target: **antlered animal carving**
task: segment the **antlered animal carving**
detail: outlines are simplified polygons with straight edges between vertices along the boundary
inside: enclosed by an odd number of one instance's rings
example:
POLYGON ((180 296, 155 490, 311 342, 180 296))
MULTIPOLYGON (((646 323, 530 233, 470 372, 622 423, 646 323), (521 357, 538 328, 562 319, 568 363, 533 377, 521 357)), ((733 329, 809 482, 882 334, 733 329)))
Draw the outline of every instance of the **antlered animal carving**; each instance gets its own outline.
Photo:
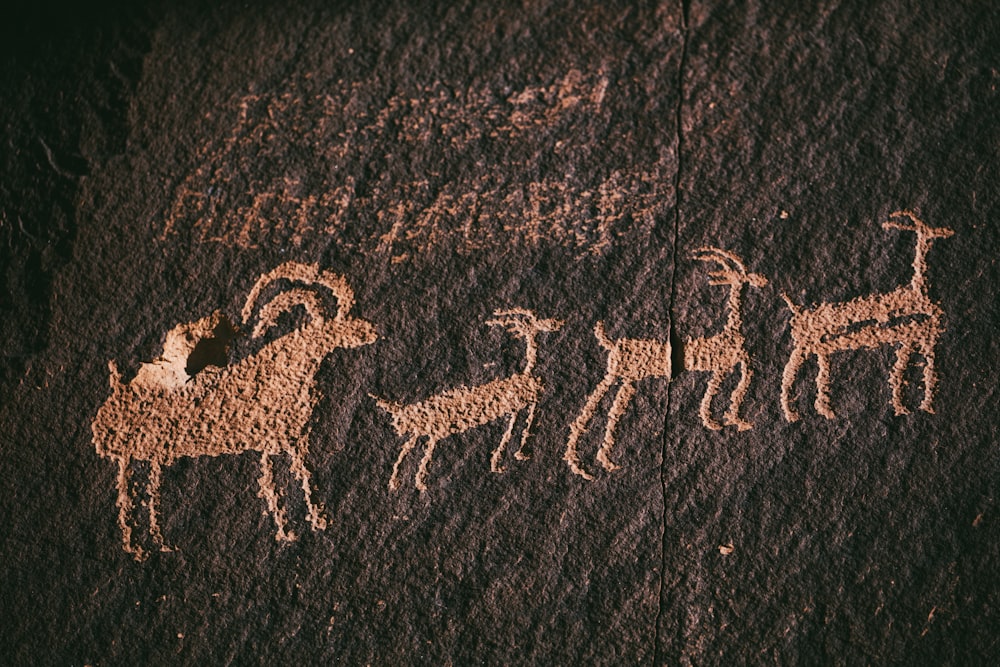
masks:
POLYGON ((835 414, 830 404, 829 391, 830 358, 835 352, 879 347, 886 345, 896 345, 896 361, 889 378, 892 404, 897 415, 910 413, 903 402, 903 376, 911 357, 918 352, 925 360, 923 372, 924 394, 920 409, 930 413, 937 380, 934 364, 934 349, 943 330, 943 310, 930 300, 926 278, 926 258, 933 239, 950 237, 953 233, 951 229, 929 227, 911 212, 906 210, 893 213, 890 218, 908 218, 910 224, 890 220, 884 223, 882 228, 912 231, 917 235, 911 282, 888 293, 863 296, 844 303, 824 303, 808 308, 797 306, 784 294, 784 298, 792 312, 791 325, 794 347, 783 372, 781 402, 786 419, 791 422, 798 420, 798 413, 792 404, 791 388, 802 365, 810 355, 816 355, 818 367, 815 409, 823 416, 833 419, 835 414))
POLYGON ((130 479, 132 462, 147 461, 150 467, 147 486, 150 533, 155 545, 166 551, 159 526, 157 507, 162 468, 184 457, 217 456, 255 451, 260 454, 259 496, 263 498, 277 525, 276 540, 294 540, 296 535, 288 530, 273 479, 271 456, 287 454, 305 495, 309 522, 314 530, 327 527, 321 505, 314 504, 305 459, 308 452, 308 422, 318 399, 314 377, 324 358, 336 349, 372 344, 378 336, 370 322, 348 316, 354 302, 353 291, 342 277, 307 264, 289 262, 260 277, 249 295, 241 317, 248 323, 264 290, 276 282, 285 281, 290 285, 261 306, 252 336, 259 337, 274 325, 280 315, 299 305, 308 313, 308 322, 264 346, 260 351, 225 368, 207 367, 190 378, 185 368, 197 341, 211 332, 221 318, 218 314, 189 325, 180 325, 168 334, 162 358, 143 366, 131 382, 123 383, 114 362, 109 362, 112 394, 100 408, 92 424, 93 440, 98 454, 117 463, 118 517, 124 549, 140 560, 147 555, 141 546, 133 545, 130 522, 133 506, 130 479), (326 289, 339 300, 336 315, 328 318, 321 298, 326 289))

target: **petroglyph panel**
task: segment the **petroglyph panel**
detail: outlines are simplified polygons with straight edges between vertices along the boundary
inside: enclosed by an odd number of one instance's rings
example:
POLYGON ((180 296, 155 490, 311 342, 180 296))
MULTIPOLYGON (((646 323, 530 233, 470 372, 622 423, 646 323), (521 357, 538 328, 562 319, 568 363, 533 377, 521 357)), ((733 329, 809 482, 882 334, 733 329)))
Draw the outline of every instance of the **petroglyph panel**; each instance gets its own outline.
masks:
POLYGON ((558 154, 573 149, 573 123, 601 113, 607 97, 615 92, 606 73, 571 70, 547 83, 517 88, 471 88, 455 90, 439 82, 373 101, 364 82, 338 82, 323 87, 305 80, 282 92, 244 95, 231 105, 232 127, 223 141, 203 144, 194 158, 195 169, 172 187, 172 200, 160 226, 161 241, 183 232, 201 242, 217 242, 249 248, 275 244, 300 244, 307 238, 344 233, 347 220, 364 229, 360 237, 345 242, 365 253, 387 253, 400 262, 442 245, 466 252, 505 242, 532 247, 544 241, 586 253, 603 253, 618 237, 630 231, 646 234, 671 200, 672 181, 665 161, 610 167, 603 174, 568 173, 523 181, 509 179, 512 170, 531 173, 535 158, 483 159, 483 146, 497 146, 496 155, 504 155, 508 144, 529 146, 531 154, 558 154), (438 161, 408 179, 364 175, 368 163, 392 158, 381 153, 401 144, 416 150, 428 146, 465 159, 461 170, 438 161))
MULTIPOLYGON (((161 356, 140 366, 132 381, 125 383, 111 361, 111 394, 92 423, 93 441, 99 455, 117 462, 119 523, 124 548, 142 559, 146 551, 132 543, 131 465, 138 460, 149 463, 148 500, 150 535, 155 545, 166 550, 156 515, 162 467, 182 457, 215 456, 253 451, 260 453, 260 493, 275 521, 277 540, 293 540, 276 490, 270 456, 285 453, 292 458, 291 470, 301 483, 313 530, 326 527, 321 505, 312 503, 309 470, 305 467, 309 421, 317 400, 313 377, 324 358, 334 350, 372 344, 377 337, 372 323, 348 316, 354 305, 354 293, 344 278, 309 264, 288 262, 261 276, 250 291, 240 317, 247 328, 257 314, 251 335, 258 339, 276 325, 282 315, 303 307, 309 321, 236 364, 227 365, 227 344, 237 331, 220 312, 174 327, 166 334, 161 356), (324 302, 325 291, 335 296, 339 307, 331 318, 324 302)), ((791 333, 794 344, 782 377, 781 406, 788 421, 797 420, 790 389, 806 358, 818 357, 816 410, 833 419, 829 396, 830 357, 837 352, 894 345, 898 357, 889 379, 896 415, 908 414, 902 398, 903 374, 915 353, 924 356, 922 409, 931 413, 935 387, 934 348, 943 329, 943 310, 928 297, 926 256, 934 239, 952 236, 951 229, 929 227, 910 211, 898 211, 882 227, 915 232, 917 238, 911 283, 888 293, 802 308, 784 298, 792 312, 791 333)), ((406 439, 391 471, 389 490, 399 489, 402 463, 422 439, 426 447, 413 478, 416 489, 424 493, 435 446, 443 440, 506 417, 507 427, 491 458, 491 471, 504 473, 503 456, 521 414, 526 416, 515 458, 526 461, 525 449, 540 396, 546 387, 535 373, 538 334, 559 331, 564 321, 538 318, 531 309, 496 310, 487 325, 503 327, 526 344, 522 371, 475 386, 459 386, 408 406, 372 396, 391 418, 396 434, 406 439)), ((743 331, 742 297, 746 287, 764 288, 769 280, 747 270, 738 254, 707 246, 693 252, 693 259, 718 267, 708 273, 710 285, 728 289, 728 311, 723 329, 714 335, 686 340, 683 349, 683 371, 712 373, 698 411, 704 427, 716 431, 729 424, 744 432, 753 426, 739 414, 753 375, 743 331), (723 384, 739 368, 740 375, 721 424, 712 416, 712 404, 723 384)), ((610 457, 615 441, 615 429, 635 395, 637 383, 648 378, 672 379, 672 349, 669 340, 609 338, 602 320, 592 330, 600 346, 607 352, 606 372, 571 425, 563 459, 575 474, 593 480, 579 460, 578 446, 605 395, 618 385, 596 460, 609 472, 619 468, 610 457)))

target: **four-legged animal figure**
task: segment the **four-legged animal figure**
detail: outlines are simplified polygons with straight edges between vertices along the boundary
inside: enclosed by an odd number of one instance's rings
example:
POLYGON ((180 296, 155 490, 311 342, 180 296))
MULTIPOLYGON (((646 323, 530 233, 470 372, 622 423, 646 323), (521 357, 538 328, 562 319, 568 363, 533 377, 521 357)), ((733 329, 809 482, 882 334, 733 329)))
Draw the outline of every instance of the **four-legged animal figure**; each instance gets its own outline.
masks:
POLYGON ((594 478, 581 467, 577 452, 578 439, 586 432, 587 426, 603 397, 617 383, 621 384, 608 414, 604 439, 596 457, 606 470, 613 471, 619 467, 610 460, 609 455, 614 443, 614 429, 635 393, 635 383, 646 378, 664 378, 669 380, 671 373, 671 347, 669 341, 623 338, 613 342, 606 335, 603 322, 598 321, 594 330, 595 336, 602 347, 608 351, 607 368, 605 376, 588 398, 581 412, 571 426, 564 459, 573 472, 589 480, 594 478))
POLYGON ((745 341, 741 330, 742 326, 740 304, 743 287, 748 284, 758 288, 767 285, 767 280, 761 275, 747 272, 741 260, 733 253, 716 248, 701 248, 693 256, 700 261, 716 263, 721 269, 710 273, 709 284, 725 286, 729 289, 729 315, 725 326, 721 332, 710 337, 691 339, 684 345, 684 366, 686 370, 712 372, 706 391, 700 406, 700 414, 703 424, 709 429, 718 430, 723 427, 711 416, 711 404, 726 377, 735 371, 737 365, 741 366, 741 378, 730 398, 730 406, 723 418, 727 425, 735 425, 740 431, 749 429, 753 426, 739 416, 740 408, 748 390, 752 375, 749 356, 745 348, 745 341))
POLYGON ((317 401, 314 378, 322 361, 334 350, 370 344, 378 338, 372 324, 349 316, 354 294, 343 278, 312 265, 286 263, 260 278, 250 294, 242 315, 248 321, 263 290, 280 280, 307 285, 311 288, 293 287, 278 294, 261 307, 254 337, 260 336, 274 325, 281 314, 296 306, 303 306, 310 317, 306 324, 267 344, 255 354, 224 368, 207 367, 190 378, 184 370, 199 338, 215 326, 212 318, 174 328, 167 337, 162 358, 144 366, 130 383, 123 383, 113 361, 110 365, 112 394, 98 411, 91 428, 97 453, 118 463, 118 520, 125 550, 139 559, 146 557, 143 548, 131 544, 132 492, 130 486, 131 466, 134 461, 148 461, 150 469, 147 486, 150 532, 156 546, 166 551, 159 527, 157 506, 162 468, 184 457, 218 456, 252 451, 260 454, 260 492, 277 524, 277 540, 295 540, 295 534, 287 531, 274 484, 271 456, 287 453, 291 460, 291 469, 303 488, 310 522, 314 530, 327 526, 320 506, 313 503, 309 472, 304 462, 308 451, 308 422, 317 401), (339 307, 334 317, 327 317, 319 292, 326 289, 338 298, 339 307))
POLYGON ((835 414, 830 404, 829 390, 830 358, 835 352, 880 347, 886 345, 896 346, 896 361, 889 378, 894 410, 897 415, 909 413, 902 398, 903 375, 911 357, 918 352, 925 360, 923 372, 924 394, 920 409, 933 413, 932 403, 937 380, 934 364, 934 348, 943 329, 941 308, 930 300, 926 278, 926 257, 934 239, 950 237, 953 233, 951 229, 930 227, 909 211, 897 211, 890 218, 906 218, 910 223, 891 221, 883 222, 883 228, 912 231, 917 235, 911 282, 888 293, 863 296, 844 303, 823 303, 807 309, 796 305, 787 296, 783 295, 792 313, 791 326, 794 347, 784 370, 782 381, 781 403, 786 419, 792 423, 799 418, 791 400, 791 388, 802 365, 811 354, 816 356, 819 370, 816 379, 817 394, 814 407, 823 416, 833 419, 835 414))
POLYGON ((504 472, 500 464, 503 452, 511 437, 518 414, 527 409, 527 418, 516 457, 521 460, 526 458, 523 448, 527 439, 543 384, 533 373, 537 352, 536 338, 539 332, 556 332, 564 323, 551 319, 538 319, 533 312, 523 309, 495 311, 496 319, 486 322, 492 325, 503 326, 526 342, 526 361, 522 372, 481 385, 472 387, 459 387, 411 405, 402 405, 375 398, 378 405, 392 416, 392 423, 398 434, 407 439, 393 468, 389 484, 390 491, 399 487, 399 468, 406 455, 414 448, 420 438, 427 438, 425 452, 415 477, 415 487, 422 492, 427 490, 426 479, 429 465, 437 442, 452 435, 486 424, 503 417, 509 417, 509 423, 502 439, 491 458, 491 471, 504 472))

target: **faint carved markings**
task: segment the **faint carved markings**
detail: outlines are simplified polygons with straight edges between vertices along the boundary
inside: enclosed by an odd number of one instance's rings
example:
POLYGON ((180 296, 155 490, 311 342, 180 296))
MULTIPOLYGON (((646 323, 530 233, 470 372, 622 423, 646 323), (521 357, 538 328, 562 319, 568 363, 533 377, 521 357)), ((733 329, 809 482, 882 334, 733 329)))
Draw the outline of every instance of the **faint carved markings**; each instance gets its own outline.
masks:
MULTIPOLYGON (((379 227, 388 230, 379 237, 379 250, 392 254, 398 262, 454 241, 462 252, 494 247, 501 242, 524 246, 534 246, 544 241, 576 250, 584 254, 601 254, 630 229, 651 230, 656 216, 667 208, 667 193, 664 189, 663 167, 654 164, 650 169, 627 171, 617 170, 593 188, 585 187, 576 177, 548 178, 524 185, 511 182, 499 169, 444 185, 433 196, 428 181, 397 184, 385 193, 385 204, 378 208, 379 227)), ((383 197, 381 193, 358 204, 373 205, 383 197)))
POLYGON ((588 398, 581 412, 571 426, 564 459, 573 472, 589 480, 594 478, 581 467, 577 451, 578 441, 585 431, 603 397, 616 383, 621 385, 609 411, 603 443, 598 452, 596 458, 606 470, 613 471, 619 467, 610 460, 609 455, 614 445, 614 429, 635 393, 635 383, 646 378, 664 378, 669 380, 671 373, 671 347, 668 341, 623 338, 613 342, 606 335, 603 322, 598 322, 593 330, 598 341, 608 352, 606 375, 588 398))
POLYGON ((719 270, 711 272, 709 284, 724 286, 729 289, 729 316, 722 331, 710 337, 689 339, 684 347, 684 364, 686 370, 712 372, 699 412, 703 423, 709 429, 718 430, 723 427, 711 416, 711 405, 725 378, 736 370, 737 365, 741 366, 741 378, 730 398, 730 407, 723 418, 726 425, 735 425, 740 430, 750 429, 752 425, 740 417, 740 409, 747 392, 752 376, 749 357, 742 332, 741 297, 744 286, 748 284, 759 288, 767 285, 767 280, 761 275, 747 272, 740 258, 733 253, 716 248, 703 248, 695 251, 694 258, 704 262, 712 262, 719 266, 719 270))
POLYGON ((785 295, 785 300, 792 312, 791 326, 794 346, 783 373, 781 403, 786 419, 795 422, 799 416, 792 403, 791 388, 802 365, 810 355, 816 355, 818 367, 815 406, 817 412, 830 419, 835 417, 829 398, 830 358, 835 352, 879 347, 886 345, 896 346, 897 359, 889 378, 894 410, 897 415, 910 413, 903 402, 903 375, 911 357, 916 353, 924 357, 923 381, 925 394, 919 408, 927 412, 933 412, 932 404, 937 382, 934 363, 934 349, 943 330, 943 310, 931 301, 928 293, 926 256, 934 239, 950 237, 953 233, 951 229, 930 227, 908 210, 890 214, 893 219, 907 218, 910 223, 890 221, 883 223, 884 228, 912 231, 917 235, 911 282, 888 293, 863 296, 844 303, 823 303, 807 309, 796 305, 785 295))
POLYGON ((309 315, 309 322, 269 343, 253 355, 225 368, 206 367, 190 377, 192 357, 206 337, 219 331, 221 318, 218 314, 172 330, 167 336, 162 357, 142 367, 131 382, 123 383, 114 363, 110 361, 112 394, 99 410, 91 427, 97 453, 118 463, 118 520, 125 550, 142 559, 146 554, 142 547, 132 544, 130 523, 133 505, 130 477, 132 462, 148 462, 150 470, 147 486, 150 533, 155 545, 165 550, 158 522, 161 469, 182 457, 215 456, 253 451, 260 453, 260 493, 277 524, 277 540, 292 540, 274 483, 270 456, 287 453, 291 460, 291 470, 302 486, 312 529, 326 528, 321 506, 314 504, 305 459, 308 453, 308 423, 317 399, 314 377, 322 360, 333 350, 370 344, 378 338, 371 323, 347 315, 353 304, 353 292, 343 278, 312 265, 287 263, 262 276, 251 291, 242 314, 247 324, 264 292, 275 283, 293 284, 260 307, 258 323, 252 334, 257 337, 268 331, 281 313, 301 304, 309 315), (328 317, 320 294, 327 290, 338 299, 338 310, 332 318, 328 317))
POLYGON ((358 244, 363 252, 388 252, 399 262, 447 243, 467 252, 504 242, 536 246, 542 239, 586 253, 603 253, 618 236, 632 228, 648 231, 669 200, 667 166, 658 162, 635 168, 612 170, 595 183, 571 174, 524 183, 510 181, 510 163, 482 164, 451 178, 431 169, 424 179, 356 182, 353 167, 386 157, 384 143, 413 147, 445 143, 460 151, 483 139, 507 141, 519 138, 531 145, 536 133, 568 119, 598 113, 610 86, 607 74, 572 70, 553 82, 504 93, 483 89, 452 90, 439 83, 420 87, 412 94, 397 94, 380 103, 370 99, 366 85, 337 83, 321 94, 287 92, 271 95, 247 95, 239 100, 233 128, 222 142, 205 144, 195 157, 197 167, 174 188, 173 200, 162 227, 161 240, 183 231, 201 242, 219 242, 248 248, 277 243, 299 244, 310 235, 339 233, 348 219, 375 217, 377 224, 358 244))
POLYGON ((448 437, 494 421, 503 417, 509 417, 509 422, 500 443, 491 456, 491 470, 498 473, 503 472, 502 455, 512 435, 518 415, 527 408, 526 422, 521 434, 520 447, 514 456, 520 460, 528 458, 523 450, 529 434, 538 400, 543 388, 542 380, 532 374, 537 358, 536 338, 539 333, 557 331, 564 323, 551 319, 538 319, 533 312, 524 309, 496 310, 494 319, 486 322, 491 325, 505 327, 516 336, 523 339, 526 345, 525 365, 522 372, 478 386, 456 388, 414 404, 404 405, 393 403, 374 397, 380 407, 391 415, 393 425, 399 436, 407 438, 395 463, 389 483, 390 490, 398 489, 400 465, 421 438, 427 439, 424 455, 415 476, 415 487, 422 492, 427 490, 426 481, 429 465, 437 442, 448 437))

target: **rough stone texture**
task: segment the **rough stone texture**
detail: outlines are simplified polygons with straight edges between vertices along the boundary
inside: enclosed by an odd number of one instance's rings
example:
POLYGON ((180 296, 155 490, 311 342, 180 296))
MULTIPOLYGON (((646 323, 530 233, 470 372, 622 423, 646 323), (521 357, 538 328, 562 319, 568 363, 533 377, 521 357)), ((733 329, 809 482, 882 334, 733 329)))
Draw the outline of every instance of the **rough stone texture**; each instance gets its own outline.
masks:
MULTIPOLYGON (((2 361, 0 365, 0 656, 5 664, 463 664, 980 663, 997 654, 997 344, 997 100, 1000 16, 986 4, 884 2, 872 3, 636 3, 357 3, 345 5, 114 8, 49 20, 30 16, 5 43, 0 83, 4 155, 0 199, 2 361), (116 469, 95 451, 90 424, 109 394, 109 359, 129 378, 161 353, 167 331, 220 311, 242 330, 229 351, 230 362, 245 359, 282 332, 254 340, 239 311, 258 276, 291 259, 344 275, 356 294, 355 315, 376 325, 376 344, 331 353, 319 368, 307 466, 331 525, 313 533, 287 460, 275 458, 275 478, 300 541, 281 542, 257 492, 258 456, 251 454, 184 459, 163 470, 159 515, 168 551, 139 562, 123 550, 116 519, 116 469), (779 404, 781 373, 792 346, 783 294, 804 305, 888 291, 910 280, 914 235, 880 227, 888 214, 904 207, 956 235, 934 242, 928 260, 930 295, 945 311, 934 414, 920 413, 920 368, 906 371, 908 416, 894 416, 887 378, 895 357, 891 348, 841 353, 832 360, 832 422, 813 410, 816 364, 809 361, 793 389, 802 419, 788 424, 779 404), (545 383, 524 462, 506 454, 504 475, 489 472, 504 420, 438 442, 423 495, 413 488, 418 455, 404 460, 399 491, 386 488, 403 440, 370 395, 405 404, 516 373, 523 367, 524 343, 486 323, 496 310, 515 306, 566 322, 558 332, 540 336, 536 373, 545 383), (741 320, 755 375, 741 413, 755 428, 705 429, 698 411, 708 375, 682 370, 683 340, 717 333, 726 319, 726 295, 691 254, 704 245, 732 251, 769 283, 744 292, 741 320), (592 331, 601 319, 610 336, 674 342, 674 380, 644 379, 615 432, 617 472, 605 472, 595 460, 612 396, 605 397, 578 449, 592 482, 573 474, 562 459, 571 424, 604 374, 606 358, 592 331)), ((148 518, 139 511, 133 537, 149 549, 148 518)), ((736 380, 729 378, 712 408, 720 419, 736 380)))
POLYGON ((720 289, 706 287, 701 267, 685 258, 693 248, 710 243, 731 249, 771 281, 767 288, 747 291, 743 315, 756 373, 746 412, 754 431, 721 435, 701 429, 694 408, 705 376, 679 376, 671 386, 665 469, 664 611, 658 623, 666 657, 693 662, 742 661, 963 664, 989 662, 997 647, 997 474, 997 248, 997 119, 997 13, 986 7, 887 2, 828 4, 790 11, 739 3, 692 3, 684 81, 676 295, 672 311, 680 338, 711 331, 722 304, 720 289), (787 424, 779 406, 780 377, 792 345, 782 292, 799 304, 844 301, 909 283, 915 235, 880 227, 888 214, 901 208, 914 208, 929 225, 955 229, 954 237, 936 240, 928 256, 930 295, 945 310, 945 328, 935 355, 941 378, 933 416, 916 410, 923 392, 917 365, 907 371, 905 397, 915 414, 897 418, 891 408, 888 375, 896 358, 890 347, 833 356, 831 397, 838 419, 829 422, 814 411, 816 364, 809 362, 794 387, 802 420, 787 424), (732 543, 735 552, 725 557, 714 546, 732 543))

